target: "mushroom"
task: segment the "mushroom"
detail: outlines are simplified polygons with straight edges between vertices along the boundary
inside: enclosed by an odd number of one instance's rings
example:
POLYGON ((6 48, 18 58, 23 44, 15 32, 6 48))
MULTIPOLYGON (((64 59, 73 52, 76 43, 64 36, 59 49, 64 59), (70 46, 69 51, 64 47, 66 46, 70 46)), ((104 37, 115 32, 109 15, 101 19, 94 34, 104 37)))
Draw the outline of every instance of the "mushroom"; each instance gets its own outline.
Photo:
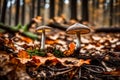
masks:
POLYGON ((45 32, 48 31, 46 32, 51 31, 51 27, 45 26, 40 26, 36 29, 38 33, 42 33, 41 42, 41 48, 39 49, 45 49, 45 32))
POLYGON ((81 45, 80 47, 81 42, 81 38, 80 35, 82 34, 86 34, 90 32, 90 29, 86 26, 82 24, 78 23, 76 23, 73 25, 68 28, 67 27, 66 33, 71 34, 76 34, 76 38, 77 36, 76 40, 77 38, 76 47, 77 50, 80 49, 81 45))

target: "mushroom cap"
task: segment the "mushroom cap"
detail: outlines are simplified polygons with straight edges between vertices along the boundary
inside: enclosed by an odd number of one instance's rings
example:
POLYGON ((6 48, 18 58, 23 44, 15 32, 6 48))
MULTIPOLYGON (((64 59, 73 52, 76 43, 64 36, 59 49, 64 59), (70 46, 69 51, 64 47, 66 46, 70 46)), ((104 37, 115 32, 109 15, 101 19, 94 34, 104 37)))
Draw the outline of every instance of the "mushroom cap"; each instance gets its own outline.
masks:
POLYGON ((81 34, 86 34, 90 32, 90 29, 86 26, 82 24, 78 23, 75 23, 75 24, 71 26, 68 28, 67 27, 66 33, 71 34, 76 34, 78 32, 81 34))
POLYGON ((51 31, 52 28, 47 26, 40 26, 36 28, 37 33, 38 32, 42 32, 43 30, 47 31, 51 31))

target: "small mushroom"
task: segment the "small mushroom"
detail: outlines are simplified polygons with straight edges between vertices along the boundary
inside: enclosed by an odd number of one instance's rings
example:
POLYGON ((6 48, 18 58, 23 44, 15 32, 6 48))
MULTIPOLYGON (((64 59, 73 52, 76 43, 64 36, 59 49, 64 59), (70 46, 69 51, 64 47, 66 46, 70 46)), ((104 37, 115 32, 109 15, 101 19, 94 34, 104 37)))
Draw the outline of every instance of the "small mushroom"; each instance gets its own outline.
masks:
POLYGON ((80 49, 81 45, 80 47, 81 42, 81 38, 80 35, 82 34, 86 34, 90 32, 90 29, 86 26, 82 24, 78 23, 75 23, 75 24, 71 26, 68 28, 67 27, 66 33, 71 34, 76 34, 77 39, 76 37, 77 40, 76 45, 76 49, 80 49))
POLYGON ((46 32, 51 31, 51 27, 45 26, 40 26, 36 29, 38 33, 42 33, 41 42, 41 48, 39 49, 45 49, 45 32, 48 31, 46 32))

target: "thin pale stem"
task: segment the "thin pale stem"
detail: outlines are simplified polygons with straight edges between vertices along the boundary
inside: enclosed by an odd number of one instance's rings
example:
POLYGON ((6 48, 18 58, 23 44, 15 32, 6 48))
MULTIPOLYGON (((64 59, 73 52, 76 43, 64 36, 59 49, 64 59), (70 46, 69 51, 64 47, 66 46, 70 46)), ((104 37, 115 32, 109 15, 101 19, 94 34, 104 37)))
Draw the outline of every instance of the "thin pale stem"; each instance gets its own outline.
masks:
POLYGON ((76 47, 78 50, 81 46, 81 37, 79 32, 76 33, 77 38, 76 47))
POLYGON ((41 43, 41 49, 44 49, 45 47, 45 30, 42 31, 41 43))

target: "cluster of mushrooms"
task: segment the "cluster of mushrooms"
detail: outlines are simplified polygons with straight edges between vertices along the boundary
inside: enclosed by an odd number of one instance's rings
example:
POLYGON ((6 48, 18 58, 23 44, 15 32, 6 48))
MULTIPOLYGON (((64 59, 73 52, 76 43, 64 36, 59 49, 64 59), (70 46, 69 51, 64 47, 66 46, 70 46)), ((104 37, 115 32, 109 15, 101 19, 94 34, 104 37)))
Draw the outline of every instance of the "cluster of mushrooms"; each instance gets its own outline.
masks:
MULTIPOLYGON (((76 50, 80 50, 81 46, 81 36, 80 38, 81 34, 86 34, 90 32, 90 30, 88 26, 78 23, 76 23, 72 25, 67 28, 66 31, 67 34, 72 34, 76 35, 76 50)), ((36 30, 38 33, 42 33, 41 40, 41 48, 39 49, 44 50, 45 48, 45 39, 46 41, 45 36, 45 32, 51 31, 53 29, 51 27, 45 26, 39 26, 39 28, 38 26, 36 30)))

